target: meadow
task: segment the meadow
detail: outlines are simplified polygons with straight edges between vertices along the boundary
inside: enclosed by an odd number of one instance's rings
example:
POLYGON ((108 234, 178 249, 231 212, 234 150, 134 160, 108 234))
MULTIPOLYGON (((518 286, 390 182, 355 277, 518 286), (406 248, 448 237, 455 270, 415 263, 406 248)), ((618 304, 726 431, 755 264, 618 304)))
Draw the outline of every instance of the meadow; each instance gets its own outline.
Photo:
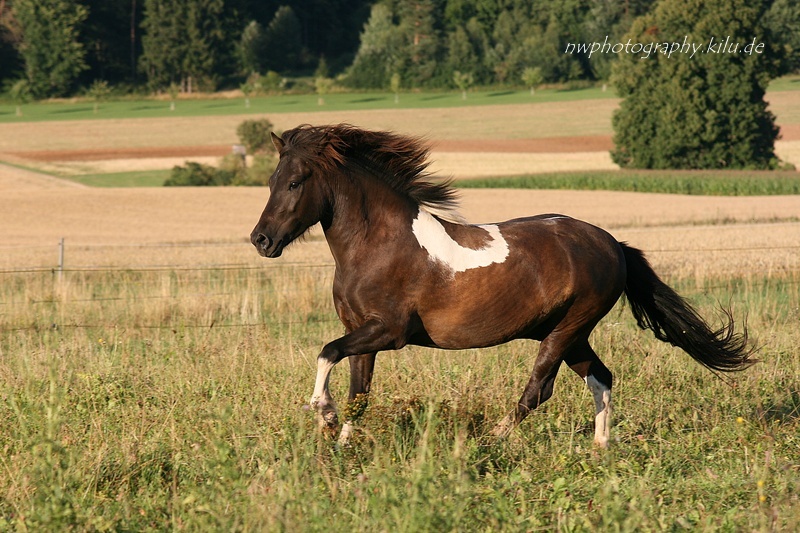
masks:
MULTIPOLYGON (((312 414, 303 407, 311 388, 316 354, 322 344, 342 333, 330 302, 331 266, 275 266, 217 269, 114 269, 66 272, 60 283, 51 272, 5 273, 0 288, 0 381, 4 400, 0 405, 0 433, 4 438, 0 481, 0 529, 23 531, 93 530, 390 531, 671 530, 786 531, 800 528, 800 362, 797 358, 800 280, 797 275, 712 278, 698 287, 694 279, 670 279, 706 315, 714 318, 717 301, 733 302, 737 318, 745 319, 759 347, 759 364, 738 375, 716 377, 676 350, 637 330, 628 309, 620 304, 596 329, 591 342, 615 375, 612 447, 606 451, 593 449, 592 397, 581 381, 564 368, 553 398, 533 413, 506 442, 487 437, 492 424, 511 408, 528 376, 536 350, 535 342, 518 342, 490 349, 453 352, 413 348, 379 356, 371 401, 350 448, 340 449, 317 433, 312 414)), ((335 397, 346 398, 347 370, 339 367, 332 376, 335 397)))
MULTIPOLYGON (((562 369, 553 398, 535 411, 507 441, 488 438, 492 425, 512 408, 529 376, 538 347, 533 341, 459 352, 412 348, 379 354, 371 398, 350 447, 340 449, 317 432, 313 415, 306 409, 320 348, 343 332, 331 304, 332 260, 319 231, 274 261, 259 259, 246 239, 269 194, 262 188, 161 188, 152 173, 123 160, 126 173, 103 174, 81 161, 70 176, 92 187, 29 175, 0 178, 0 530, 29 531, 631 531, 790 531, 800 529, 800 253, 800 198, 792 188, 797 173, 774 174, 790 189, 771 189, 774 179, 757 173, 690 174, 691 188, 728 187, 722 196, 544 189, 548 180, 564 180, 564 174, 540 175, 534 189, 462 188, 462 211, 469 221, 485 222, 544 212, 564 213, 590 221, 647 252, 657 270, 716 325, 720 305, 731 306, 739 324, 747 323, 760 362, 741 374, 716 376, 638 327, 622 302, 596 328, 590 342, 615 375, 611 448, 593 448, 593 400, 587 388, 569 369, 562 369), (57 241, 66 237, 66 268, 57 273, 57 241)), ((267 114, 281 130, 304 122, 347 122, 429 136, 436 140, 504 141, 548 136, 607 135, 615 100, 604 97, 536 104, 520 103, 471 107, 478 95, 470 94, 468 113, 458 106, 417 109, 365 109, 388 102, 334 103, 354 95, 326 95, 326 110, 311 109, 317 97, 291 112, 267 114)), ((242 117, 232 111, 241 99, 199 102, 176 118, 161 108, 139 119, 101 104, 97 118, 85 102, 54 104, 40 113, 81 120, 38 119, 25 107, 25 122, 9 116, 14 108, 0 108, 0 153, 40 151, 226 145, 242 117), (218 104, 220 115, 204 114, 218 104)), ((788 126, 800 125, 800 112, 791 79, 772 96, 777 115, 788 126)), ((332 391, 343 406, 349 374, 344 362, 333 373, 332 391)), ((684 174, 647 174, 632 181, 680 182, 684 174)), ((620 173, 586 173, 586 181, 622 179, 620 173)))
MULTIPOLYGON (((217 116, 243 114, 309 112, 320 110, 341 111, 391 109, 415 109, 514 104, 537 102, 541 103, 608 98, 617 98, 612 89, 604 91, 601 87, 585 87, 572 89, 559 88, 543 89, 531 95, 529 91, 516 89, 471 91, 465 101, 459 92, 405 92, 399 95, 396 101, 394 95, 386 92, 341 92, 324 95, 323 105, 316 94, 281 94, 249 97, 249 108, 238 90, 209 99, 209 95, 185 96, 177 99, 172 111, 169 99, 164 97, 138 99, 134 97, 115 99, 98 103, 98 111, 94 111, 94 102, 87 98, 22 105, 22 117, 16 115, 16 104, 0 104, 0 122, 46 121, 136 118, 217 116)), ((780 85, 778 90, 791 90, 793 86, 789 85, 785 89, 780 85)))
POLYGON ((754 196, 793 195, 800 194, 800 173, 793 171, 705 171, 645 171, 641 170, 625 171, 607 171, 546 173, 518 176, 463 180, 458 182, 457 186, 463 188, 493 188, 624 191, 709 196, 754 196))

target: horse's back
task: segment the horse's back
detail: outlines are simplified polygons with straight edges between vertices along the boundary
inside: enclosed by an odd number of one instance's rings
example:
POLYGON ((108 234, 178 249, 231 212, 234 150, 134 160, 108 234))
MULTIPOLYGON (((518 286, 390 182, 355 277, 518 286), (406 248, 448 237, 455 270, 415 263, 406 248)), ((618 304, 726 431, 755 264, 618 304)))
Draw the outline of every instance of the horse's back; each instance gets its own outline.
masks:
POLYGON ((517 337, 541 338, 562 319, 572 313, 588 323, 598 320, 613 306, 624 288, 625 266, 620 245, 609 233, 588 223, 562 215, 539 215, 506 221, 495 225, 508 248, 508 254, 502 261, 450 275, 445 283, 437 282, 426 289, 421 300, 421 317, 430 336, 437 345, 444 347, 469 347, 502 343, 517 337))

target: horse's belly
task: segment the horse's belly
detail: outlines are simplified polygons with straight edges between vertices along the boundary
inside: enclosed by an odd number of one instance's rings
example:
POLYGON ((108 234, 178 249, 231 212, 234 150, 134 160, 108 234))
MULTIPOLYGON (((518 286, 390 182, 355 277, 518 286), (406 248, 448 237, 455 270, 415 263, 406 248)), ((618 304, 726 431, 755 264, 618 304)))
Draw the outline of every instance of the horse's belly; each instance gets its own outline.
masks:
POLYGON ((500 302, 476 306, 461 305, 439 310, 420 316, 427 336, 435 346, 447 349, 461 349, 485 347, 504 343, 516 338, 524 336, 546 319, 541 310, 518 300, 514 304, 500 302))

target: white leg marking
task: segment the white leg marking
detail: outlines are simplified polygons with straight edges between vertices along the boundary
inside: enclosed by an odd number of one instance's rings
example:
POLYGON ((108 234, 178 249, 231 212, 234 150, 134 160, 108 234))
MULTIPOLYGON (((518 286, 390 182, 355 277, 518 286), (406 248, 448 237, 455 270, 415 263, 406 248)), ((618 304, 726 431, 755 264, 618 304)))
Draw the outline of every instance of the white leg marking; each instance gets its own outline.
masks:
POLYGON ((311 407, 315 409, 322 417, 322 422, 329 425, 335 425, 336 417, 336 405, 328 389, 330 373, 335 364, 323 358, 318 358, 318 366, 314 390, 310 403, 311 407))
POLYGON ((592 375, 588 375, 585 380, 593 395, 596 407, 595 428, 595 435, 594 442, 599 446, 604 448, 608 447, 610 435, 611 399, 611 390, 599 381, 592 375))
POLYGON ((344 446, 348 445, 353 431, 353 426, 352 422, 348 421, 343 424, 341 432, 337 443, 341 446, 344 446))
POLYGON ((460 272, 470 269, 484 267, 494 263, 503 263, 509 254, 508 244, 496 225, 486 225, 478 226, 490 234, 486 245, 482 248, 477 250, 461 246, 450 237, 440 222, 424 209, 420 209, 416 218, 412 224, 412 230, 421 247, 425 249, 433 260, 441 263, 453 273, 460 272))

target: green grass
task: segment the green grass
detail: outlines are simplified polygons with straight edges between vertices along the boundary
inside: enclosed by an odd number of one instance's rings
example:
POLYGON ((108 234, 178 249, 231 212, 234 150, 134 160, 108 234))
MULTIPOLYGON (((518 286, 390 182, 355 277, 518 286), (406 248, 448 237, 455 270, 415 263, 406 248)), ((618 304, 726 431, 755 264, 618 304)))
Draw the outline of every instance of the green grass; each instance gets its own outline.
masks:
POLYGON ((800 89, 800 75, 796 74, 793 75, 785 76, 771 81, 768 90, 771 91, 794 91, 800 89))
MULTIPOLYGON (((258 97, 251 97, 251 108, 245 108, 243 98, 222 98, 214 97, 178 100, 174 111, 170 111, 169 101, 149 98, 130 98, 101 102, 96 114, 93 101, 79 98, 69 101, 51 101, 22 104, 23 117, 16 116, 16 106, 6 101, 0 104, 0 123, 63 120, 86 120, 227 115, 245 115, 269 113, 360 110, 381 109, 412 109, 554 102, 617 97, 612 87, 605 91, 598 87, 571 89, 565 88, 550 88, 537 90, 533 96, 526 90, 497 88, 493 90, 479 89, 469 92, 467 100, 462 100, 460 91, 420 92, 401 93, 399 103, 394 103, 394 95, 387 92, 350 92, 329 94, 324 97, 325 105, 319 106, 317 94, 292 94, 258 97)), ((769 91, 791 91, 800 89, 800 76, 788 76, 772 81, 769 91)))
POLYGON ((16 107, 11 104, 0 105, 0 123, 63 120, 86 120, 227 115, 250 115, 271 113, 390 109, 409 109, 553 102, 616 97, 611 89, 603 92, 601 88, 573 89, 541 89, 533 96, 527 91, 507 89, 469 92, 467 101, 462 99, 460 92, 441 92, 401 93, 399 103, 395 104, 394 95, 387 92, 352 93, 337 93, 325 95, 325 105, 318 105, 318 96, 314 94, 282 95, 259 97, 252 97, 250 109, 245 107, 243 98, 205 98, 178 100, 174 111, 170 111, 169 101, 151 99, 110 101, 101 103, 97 113, 93 112, 93 102, 86 100, 77 100, 73 102, 44 102, 22 105, 23 117, 16 117, 16 107))
POLYGON ((66 179, 94 187, 161 187, 166 179, 170 176, 171 170, 153 170, 149 171, 141 171, 101 174, 93 174, 73 176, 65 176, 66 179))
POLYGON ((456 181, 456 186, 462 188, 562 189, 571 190, 601 190, 700 195, 727 196, 788 195, 800 194, 800 172, 789 171, 602 171, 551 173, 512 177, 504 177, 456 181))
MULTIPOLYGON (((316 434, 312 415, 302 408, 312 389, 316 355, 323 344, 342 333, 330 301, 331 269, 266 268, 257 270, 67 272, 61 285, 48 273, 0 273, 0 529, 38 531, 90 530, 323 531, 640 531, 688 529, 738 531, 796 530, 800 525, 800 368, 797 311, 800 301, 799 277, 710 281, 703 291, 694 290, 694 280, 673 282, 711 317, 717 299, 747 310, 751 334, 761 342, 760 364, 733 378, 733 387, 636 327, 627 308, 614 309, 591 337, 594 347, 615 374, 613 448, 603 453, 592 449, 592 399, 581 380, 563 368, 554 397, 531 415, 507 442, 487 440, 488 429, 516 402, 533 364, 536 343, 518 342, 491 349, 450 352, 411 348, 379 355, 371 403, 350 448, 339 450, 316 434)), ((333 372, 332 387, 337 399, 345 398, 348 374, 345 362, 333 372)))

